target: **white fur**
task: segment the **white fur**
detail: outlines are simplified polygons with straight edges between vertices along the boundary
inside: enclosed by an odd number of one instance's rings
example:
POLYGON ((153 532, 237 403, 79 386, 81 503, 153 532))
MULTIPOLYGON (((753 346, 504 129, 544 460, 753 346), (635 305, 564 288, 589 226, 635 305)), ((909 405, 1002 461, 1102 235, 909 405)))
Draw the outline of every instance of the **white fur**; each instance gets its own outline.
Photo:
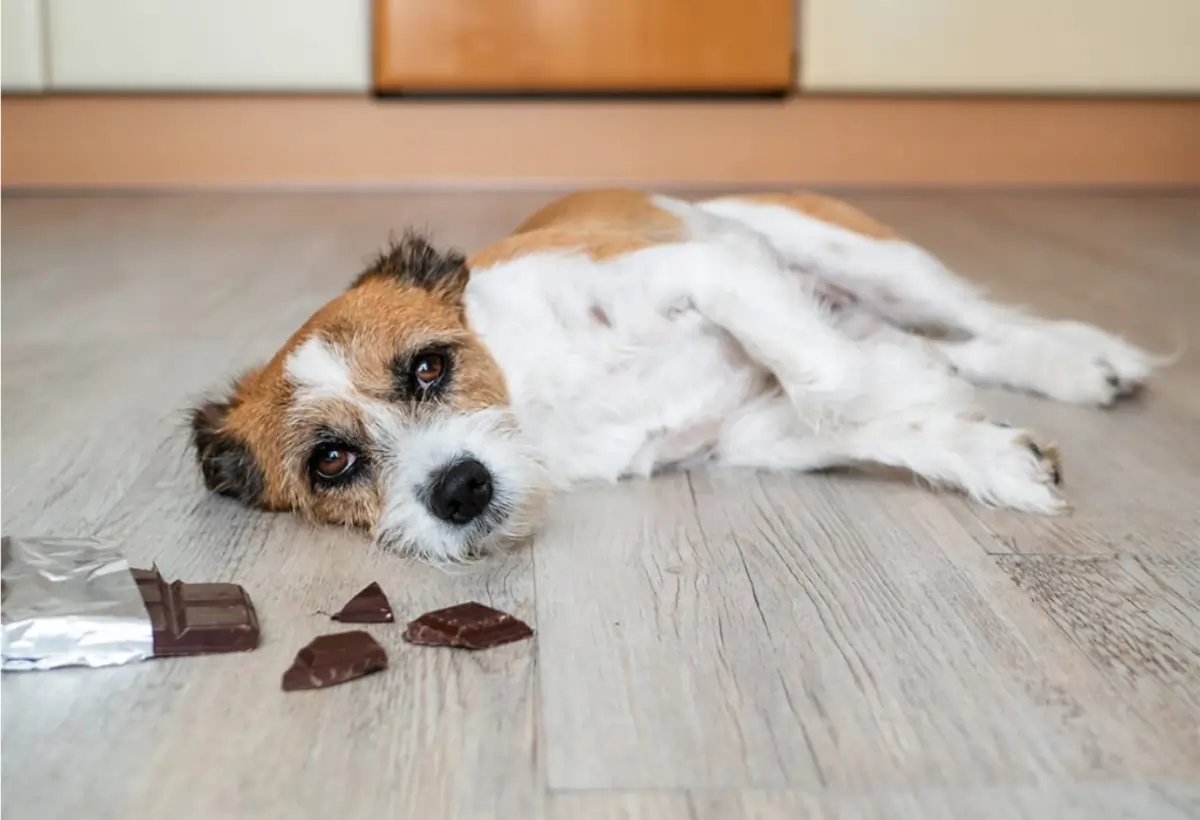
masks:
POLYGON ((1170 360, 1152 355, 1103 330, 1074 321, 1045 321, 1020 309, 987 301, 980 289, 955 276, 938 259, 920 247, 902 240, 874 239, 825 223, 783 206, 724 198, 698 204, 704 211, 737 221, 761 234, 776 247, 789 266, 809 273, 838 289, 852 294, 863 310, 901 328, 932 326, 959 332, 969 340, 940 342, 936 345, 967 379, 977 384, 1002 386, 1037 393, 1059 401, 1105 406, 1144 383, 1154 369, 1170 360))
POLYGON ((528 536, 536 525, 549 490, 540 458, 507 411, 497 409, 466 413, 433 412, 408 420, 385 406, 375 406, 369 414, 372 439, 379 452, 385 455, 380 467, 384 471, 385 505, 375 533, 381 544, 446 565, 528 536), (464 458, 473 458, 484 464, 493 476, 494 496, 487 512, 464 526, 452 525, 433 517, 425 503, 429 485, 436 472, 464 458))
POLYGON ((285 363, 285 375, 296 387, 296 398, 301 401, 323 398, 351 398, 356 392, 351 371, 345 352, 339 345, 329 342, 317 336, 313 336, 307 339, 289 354, 285 363))
POLYGON ((655 203, 680 215, 688 225, 689 238, 595 263, 582 253, 559 250, 536 253, 472 273, 466 297, 469 320, 505 371, 517 420, 543 457, 552 484, 561 490, 588 481, 610 481, 698 460, 797 471, 867 460, 907 468, 931 482, 958 488, 981 502, 1049 514, 1065 507, 1054 486, 1055 468, 1026 432, 986 422, 974 405, 972 386, 949 372, 944 357, 924 343, 896 344, 895 334, 845 333, 783 250, 748 225, 673 199, 658 198, 655 203))
POLYGON ((471 323, 503 367, 521 429, 535 439, 556 486, 566 488, 580 482, 617 480, 632 474, 646 474, 661 461, 691 458, 712 444, 712 434, 690 441, 692 432, 720 425, 729 415, 765 388, 766 374, 752 364, 729 336, 661 289, 660 278, 682 254, 703 255, 700 247, 656 248, 596 265, 584 256, 567 253, 537 254, 473 273, 466 299, 471 323), (596 320, 591 309, 603 310, 612 326, 596 320))

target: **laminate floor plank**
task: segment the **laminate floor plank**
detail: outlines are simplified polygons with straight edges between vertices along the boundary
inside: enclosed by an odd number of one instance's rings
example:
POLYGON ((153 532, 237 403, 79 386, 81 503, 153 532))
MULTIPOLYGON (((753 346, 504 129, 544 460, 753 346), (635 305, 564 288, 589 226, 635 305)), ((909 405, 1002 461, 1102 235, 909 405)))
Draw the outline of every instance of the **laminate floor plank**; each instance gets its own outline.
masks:
POLYGON ((623 820, 788 820, 799 817, 815 820, 1060 820, 1191 820, 1200 814, 1200 790, 1184 787, 1132 783, 1077 786, 999 787, 958 790, 929 790, 847 794, 788 791, 706 792, 561 793, 552 795, 549 803, 551 820, 597 820, 615 818, 623 820))

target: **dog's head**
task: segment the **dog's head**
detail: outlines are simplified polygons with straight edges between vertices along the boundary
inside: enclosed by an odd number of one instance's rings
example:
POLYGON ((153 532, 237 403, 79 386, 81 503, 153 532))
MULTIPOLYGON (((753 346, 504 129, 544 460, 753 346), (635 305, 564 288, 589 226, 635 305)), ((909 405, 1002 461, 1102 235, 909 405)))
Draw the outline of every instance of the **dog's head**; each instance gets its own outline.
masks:
POLYGON ((458 561, 530 533, 546 491, 543 469, 509 409, 505 379, 495 360, 468 325, 463 300, 469 274, 463 256, 438 251, 411 233, 383 254, 346 291, 312 315, 267 364, 238 378, 229 397, 201 405, 192 412, 192 439, 205 484, 212 491, 261 509, 298 512, 318 521, 369 529, 379 542, 440 562, 458 561))

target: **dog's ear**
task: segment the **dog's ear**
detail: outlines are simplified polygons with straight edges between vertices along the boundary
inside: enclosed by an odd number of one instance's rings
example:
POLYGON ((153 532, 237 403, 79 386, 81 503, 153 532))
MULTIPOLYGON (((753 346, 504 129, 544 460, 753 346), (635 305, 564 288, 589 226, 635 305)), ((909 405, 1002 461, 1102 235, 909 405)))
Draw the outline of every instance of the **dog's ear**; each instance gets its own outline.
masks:
POLYGON ((459 295, 465 287, 468 275, 465 256, 454 249, 437 250, 427 238, 409 230, 399 241, 391 240, 388 249, 377 257, 368 268, 352 282, 351 289, 370 281, 391 281, 450 295, 459 295))
POLYGON ((236 401, 207 401, 191 411, 191 442, 207 489, 219 495, 229 497, 249 506, 262 506, 264 488, 263 473, 247 443, 227 428, 228 413, 236 406, 236 401))

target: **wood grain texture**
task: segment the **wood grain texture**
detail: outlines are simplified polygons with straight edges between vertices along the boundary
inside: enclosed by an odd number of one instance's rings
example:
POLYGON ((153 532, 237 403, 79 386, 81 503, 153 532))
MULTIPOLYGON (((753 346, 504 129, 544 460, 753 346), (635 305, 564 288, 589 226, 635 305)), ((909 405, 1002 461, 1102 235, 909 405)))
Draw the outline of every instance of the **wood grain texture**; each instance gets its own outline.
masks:
POLYGON ((794 4, 789 0, 746 0, 738 7, 722 0, 562 0, 550 4, 533 0, 375 0, 373 22, 375 88, 386 91, 608 91, 785 90, 793 85, 794 4))
MULTIPOLYGON (((162 660, 118 669, 3 675, 1 811, 14 820, 177 816, 183 818, 721 818, 1079 819, 1200 817, 1200 568, 1197 557, 1197 355, 1192 349, 1137 402, 1108 413, 1055 405, 1029 397, 989 392, 983 399, 1014 422, 1036 426, 1062 442, 1074 514, 1054 521, 976 507, 958 497, 881 476, 696 473, 591 490, 557 500, 550 525, 532 547, 453 576, 384 553, 350 532, 310 528, 289 516, 257 514, 204 494, 186 448, 181 411, 234 372, 266 355, 313 310, 346 285, 393 231, 412 224, 469 251, 515 227, 548 193, 4 197, 3 532, 97 534, 173 577, 245 583, 264 623, 263 647, 243 656, 162 660), (385 587, 400 620, 471 597, 518 613, 538 629, 534 640, 474 655, 416 649, 399 640, 400 625, 368 626, 392 656, 388 672, 331 690, 283 695, 278 681, 300 645, 334 625, 326 616, 372 579, 385 587)), ((1199 310, 1200 196, 1182 195, 857 193, 850 198, 1006 298, 1108 325, 1143 343, 1166 349, 1199 310)))
POLYGON ((1200 789, 1186 786, 1151 788, 1132 783, 1060 787, 989 788, 949 790, 903 790, 865 794, 817 794, 793 791, 756 791, 733 795, 708 792, 694 792, 553 794, 548 816, 554 820, 596 820, 614 818, 625 820, 777 820, 800 818, 808 820, 893 820, 898 817, 931 820, 1124 820, 1139 818, 1158 820, 1192 820, 1200 811, 1200 789))
POLYGON ((874 794, 815 794, 799 791, 749 791, 735 796, 710 792, 609 792, 605 794, 559 794, 551 796, 549 817, 555 820, 594 820, 618 818, 625 820, 777 820, 800 818, 808 820, 893 820, 900 817, 927 820, 1125 820, 1148 817, 1157 820, 1191 820, 1200 810, 1200 789, 1177 785, 1150 790, 1139 784, 1102 785, 1005 788, 882 791, 874 794))
POLYGON ((580 494, 562 501, 562 511, 540 541, 536 559, 540 590, 556 578, 562 594, 538 597, 539 622, 554 625, 542 634, 543 719, 547 738, 547 784, 553 789, 742 788, 867 788, 1036 781, 1047 777, 1098 778, 1124 772, 1186 774, 1200 759, 1188 749, 1169 755, 1135 736, 1156 725, 1148 720, 1114 722, 1119 699, 1071 689, 1081 681, 1074 670, 1042 657, 945 552, 975 547, 971 538, 918 487, 815 477, 760 477, 723 473, 668 477, 580 494), (587 589, 621 590, 620 596, 587 595, 587 589), (580 543, 605 543, 605 551, 574 549, 580 543), (697 695, 705 687, 722 693, 711 702, 697 695))
POLYGON ((1200 101, 1107 100, 863 99, 800 97, 781 102, 450 102, 378 101, 355 97, 56 97, 3 100, 4 188, 101 189, 360 186, 367 188, 437 184, 511 186, 611 185, 615 184, 765 186, 849 184, 922 186, 959 185, 1196 186, 1200 181, 1200 101), (88 133, 87 151, 75 138, 88 133))
POLYGON ((1055 556, 1000 556, 997 561, 1016 583, 1090 659, 1127 703, 1160 729, 1160 742, 1165 746, 1174 745, 1190 758, 1200 761, 1200 555, 1193 549, 1174 556, 1137 556, 1070 558, 1055 556))

